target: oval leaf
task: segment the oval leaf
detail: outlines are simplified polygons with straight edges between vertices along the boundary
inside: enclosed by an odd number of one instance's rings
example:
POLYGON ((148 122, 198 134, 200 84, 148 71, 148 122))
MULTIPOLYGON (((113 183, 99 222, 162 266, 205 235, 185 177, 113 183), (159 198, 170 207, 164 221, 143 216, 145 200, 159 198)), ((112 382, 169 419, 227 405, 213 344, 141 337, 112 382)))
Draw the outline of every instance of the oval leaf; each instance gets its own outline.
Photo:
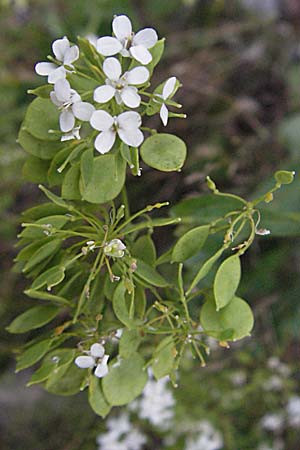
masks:
POLYGON ((60 310, 60 308, 56 306, 48 305, 42 305, 31 308, 13 320, 13 321, 6 329, 11 333, 23 333, 27 331, 41 327, 49 322, 54 319, 60 310))
POLYGON ((214 299, 210 298, 204 305, 201 310, 200 317, 200 322, 205 332, 219 340, 238 340, 250 335, 250 333, 253 327, 254 321, 253 315, 250 307, 245 301, 237 297, 234 297, 229 304, 219 311, 216 311, 214 299), (225 339, 226 332, 230 332, 230 338, 228 335, 225 339))
POLYGON ((38 139, 42 140, 51 141, 58 140, 58 137, 54 134, 49 132, 49 130, 58 130, 59 124, 58 125, 59 112, 58 108, 54 105, 50 99, 36 98, 29 106, 25 115, 24 124, 25 130, 38 139))
POLYGON ((146 139, 140 148, 142 160, 149 166, 161 171, 165 171, 166 172, 179 170, 183 166, 186 156, 186 145, 181 139, 176 136, 168 134, 155 134, 146 139))
POLYGON ((109 412, 111 408, 111 407, 107 402, 105 398, 101 387, 101 383, 100 379, 95 376, 92 375, 90 379, 89 386, 88 397, 89 403, 93 410, 97 415, 99 415, 104 418, 109 412))
POLYGON ((172 254, 172 261, 177 262, 182 262, 196 254, 203 246, 208 236, 210 227, 208 225, 204 225, 193 229, 184 234, 177 242, 174 247, 172 254))
POLYGON ((240 259, 237 255, 233 255, 222 262, 216 274, 214 282, 214 293, 217 311, 224 307, 231 301, 234 296, 239 284, 241 275, 241 270, 240 259))
POLYGON ((119 361, 114 360, 109 366, 109 374, 103 378, 102 383, 103 391, 108 403, 114 406, 119 406, 127 404, 134 400, 139 395, 140 395, 147 381, 147 373, 144 367, 144 359, 137 353, 132 353, 129 358, 123 359, 119 361))

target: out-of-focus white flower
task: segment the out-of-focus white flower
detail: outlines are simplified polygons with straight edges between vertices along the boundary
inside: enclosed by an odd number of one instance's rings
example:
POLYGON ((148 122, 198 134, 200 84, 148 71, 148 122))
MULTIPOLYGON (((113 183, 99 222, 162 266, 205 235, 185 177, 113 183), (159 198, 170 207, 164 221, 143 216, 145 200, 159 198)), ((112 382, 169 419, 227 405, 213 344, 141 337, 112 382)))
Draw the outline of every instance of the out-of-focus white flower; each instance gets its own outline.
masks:
POLYGON ((108 243, 104 246, 104 253, 108 256, 114 257, 121 258, 123 257, 125 252, 124 251, 126 248, 125 244, 119 239, 114 239, 108 243))
POLYGON ((174 410, 175 400, 172 393, 168 388, 167 385, 169 381, 169 377, 165 377, 157 381, 150 379, 147 383, 143 391, 141 398, 135 401, 131 409, 137 412, 138 416, 142 419, 146 419, 154 426, 162 430, 166 430, 170 428, 174 414, 174 410))
POLYGON ((58 107, 61 112, 60 114, 59 121, 61 131, 67 133, 74 129, 75 123, 75 118, 84 121, 89 121, 94 110, 94 106, 86 102, 82 102, 79 94, 73 89, 72 90, 69 82, 65 79, 58 79, 54 85, 54 91, 50 92, 50 97, 53 103, 58 107))
POLYGON ((35 70, 38 75, 44 76, 48 76, 48 83, 53 84, 59 79, 64 79, 68 70, 65 66, 69 67, 73 69, 74 68, 72 64, 74 62, 79 58, 79 49, 77 45, 71 46, 69 41, 67 37, 56 40, 52 43, 52 49, 56 59, 63 65, 57 66, 56 64, 49 62, 40 62, 35 65, 35 70))
POLYGON ((286 364, 280 361, 280 360, 277 356, 273 356, 269 358, 267 362, 267 365, 270 369, 275 370, 281 375, 285 377, 289 376, 291 374, 291 370, 289 366, 286 364))
POLYGON ((286 408, 288 416, 288 424, 292 427, 296 428, 300 427, 300 397, 295 395, 296 396, 291 397, 288 401, 286 408))
POLYGON ((265 443, 261 444, 257 449, 258 450, 284 450, 284 444, 282 440, 280 439, 275 439, 273 443, 272 441, 271 447, 269 444, 265 443))
POLYGON ((283 426, 284 422, 284 415, 281 413, 271 413, 264 415, 260 422, 262 428, 268 430, 268 431, 277 432, 281 430, 283 426))
POLYGON ((85 37, 89 42, 92 46, 96 48, 97 47, 97 43, 98 37, 93 33, 88 33, 85 37))
POLYGON ((108 368, 107 363, 110 355, 105 354, 104 346, 98 343, 93 343, 89 351, 83 352, 87 354, 85 355, 79 356, 75 359, 75 363, 78 367, 84 369, 97 367, 95 368, 94 375, 99 378, 102 378, 108 374, 108 368))
POLYGON ((104 154, 110 151, 114 144, 117 134, 124 143, 132 147, 138 147, 143 142, 144 138, 143 134, 139 128, 141 125, 141 116, 137 112, 129 111, 124 112, 117 116, 113 117, 105 111, 101 110, 97 110, 91 115, 90 123, 93 128, 101 132, 96 138, 94 143, 96 150, 102 154, 104 154))
POLYGON ((278 375, 274 375, 269 378, 263 383, 263 388, 267 391, 280 391, 283 387, 283 381, 278 375))
POLYGON ((168 122, 168 109, 165 103, 166 101, 172 97, 176 85, 176 81, 177 81, 176 77, 170 77, 165 83, 163 89, 162 94, 155 94, 160 97, 163 101, 160 111, 160 117, 164 126, 166 126, 168 122))
POLYGON ((99 446, 97 450, 140 450, 146 442, 146 436, 141 433, 136 427, 133 427, 129 420, 129 417, 127 413, 122 413, 117 417, 109 418, 106 424, 108 429, 107 432, 102 434, 97 437, 97 442, 99 446))
POLYGON ((152 60, 152 55, 149 51, 156 43, 158 39, 156 31, 151 28, 146 28, 140 31, 135 34, 132 30, 132 25, 130 20, 126 15, 121 15, 115 17, 112 23, 113 32, 115 37, 106 36, 97 40, 97 49, 99 53, 105 56, 112 56, 121 53, 122 56, 127 57, 132 57, 142 64, 149 64, 152 60))
POLYGON ((142 66, 136 67, 126 72, 122 76, 122 68, 120 62, 115 58, 106 58, 103 64, 103 71, 107 77, 106 84, 95 89, 94 94, 94 100, 99 103, 105 103, 115 97, 118 104, 124 103, 127 106, 131 108, 135 108, 139 106, 141 101, 141 97, 138 93, 138 89, 134 86, 144 84, 149 78, 149 72, 147 68, 142 66))
POLYGON ((242 371, 237 371, 233 373, 230 376, 231 381, 234 386, 242 386, 246 383, 247 377, 246 373, 242 371))
POLYGON ((67 133, 62 136, 61 139, 62 142, 74 139, 81 140, 80 133, 81 126, 77 126, 75 127, 67 133))
POLYGON ((223 439, 221 433, 216 430, 215 429, 210 422, 206 421, 201 421, 198 426, 198 430, 199 434, 197 436, 189 437, 186 441, 185 450, 221 450, 223 446, 223 439))

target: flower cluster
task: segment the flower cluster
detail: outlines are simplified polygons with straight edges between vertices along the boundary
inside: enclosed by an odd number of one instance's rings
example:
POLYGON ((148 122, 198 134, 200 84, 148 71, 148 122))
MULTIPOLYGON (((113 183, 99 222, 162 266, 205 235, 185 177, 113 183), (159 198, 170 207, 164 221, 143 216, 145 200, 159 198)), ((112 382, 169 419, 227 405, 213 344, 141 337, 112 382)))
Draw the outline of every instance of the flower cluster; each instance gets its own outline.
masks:
MULTIPOLYGON (((145 94, 151 104, 157 104, 163 124, 167 126, 169 114, 167 104, 177 107, 182 106, 171 101, 179 85, 175 76, 169 78, 158 90, 151 94, 145 91, 151 75, 148 65, 152 63, 153 57, 151 51, 158 42, 157 32, 151 28, 145 28, 135 34, 132 29, 132 25, 129 18, 124 15, 114 17, 112 25, 113 35, 99 38, 93 37, 91 44, 95 50, 98 58, 97 79, 99 85, 94 89, 92 97, 93 104, 81 100, 81 95, 71 87, 69 75, 81 73, 74 64, 80 57, 79 46, 71 45, 67 37, 53 41, 52 48, 55 58, 50 57, 51 62, 41 62, 35 65, 36 74, 49 77, 47 82, 54 85, 50 98, 60 111, 59 125, 62 133, 61 140, 80 139, 81 122, 89 122, 93 129, 100 132, 96 137, 94 143, 95 149, 102 154, 109 152, 113 147, 117 137, 128 146, 136 148, 140 146, 144 140, 144 136, 141 130, 143 110, 133 111, 127 110, 139 108, 143 102, 141 96, 145 94)), ((184 117, 186 116, 172 113, 175 116, 184 117)))
POLYGON ((117 417, 113 417, 108 419, 106 423, 108 430, 107 432, 102 434, 97 437, 98 450, 141 450, 143 446, 146 442, 146 436, 142 433, 136 427, 132 426, 127 413, 123 412, 117 417))
POLYGON ((95 367, 94 375, 99 378, 102 378, 108 374, 108 369, 107 362, 108 364, 109 355, 105 354, 105 350, 103 345, 98 343, 91 344, 90 351, 84 351, 85 355, 78 356, 75 360, 75 364, 82 369, 94 369, 95 367))

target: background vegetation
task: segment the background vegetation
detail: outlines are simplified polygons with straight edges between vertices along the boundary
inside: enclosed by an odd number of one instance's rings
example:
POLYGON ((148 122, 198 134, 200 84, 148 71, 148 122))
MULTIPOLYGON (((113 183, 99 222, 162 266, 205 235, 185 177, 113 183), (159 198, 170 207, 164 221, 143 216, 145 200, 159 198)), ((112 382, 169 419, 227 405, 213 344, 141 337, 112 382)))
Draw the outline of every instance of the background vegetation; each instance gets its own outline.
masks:
MULTIPOLYGON (((4 326, 24 308, 24 279, 11 271, 21 212, 42 199, 35 185, 24 183, 21 173, 25 156, 16 141, 19 126, 30 97, 25 91, 42 83, 33 70, 35 62, 44 60, 54 39, 67 35, 71 40, 91 33, 104 35, 110 32, 112 15, 120 13, 128 14, 138 28, 150 25, 167 38, 166 52, 157 78, 162 80, 173 74, 184 84, 177 97, 189 119, 171 121, 169 129, 187 142, 189 153, 187 163, 181 173, 167 175, 144 169, 142 183, 132 178, 130 191, 136 210, 151 201, 169 200, 173 203, 192 197, 195 193, 206 192, 205 176, 210 175, 221 188, 250 198, 260 191, 276 169, 300 170, 300 69, 299 2, 290 0, 275 1, 177 0, 111 0, 31 0, 1 0, 0 23, 2 34, 0 42, 0 95, 2 112, 0 116, 0 218, 1 250, 0 317, 4 326)), ((208 418, 224 436, 224 450, 253 450, 264 442, 274 449, 296 450, 299 445, 295 429, 284 426, 272 433, 265 431, 258 425, 265 414, 284 409, 289 397, 299 393, 300 258, 299 246, 300 226, 300 187, 298 174, 295 182, 281 191, 270 206, 266 208, 261 225, 271 230, 270 237, 258 237, 256 244, 244 259, 242 293, 255 308, 256 324, 252 339, 246 340, 228 350, 220 348, 212 353, 207 367, 191 371, 188 359, 176 396, 177 400, 176 415, 178 421, 198 421, 208 418), (280 357, 290 369, 290 374, 280 374, 281 387, 264 389, 263 385, 274 373, 268 362, 273 355, 280 357), (237 371, 244 374, 245 383, 235 384, 231 378, 237 371)), ((70 400, 51 396, 38 388, 24 388, 30 373, 15 375, 13 353, 17 352, 21 337, 9 335, 2 327, 0 350, 1 385, 0 394, 0 450, 19 449, 59 450, 96 449, 96 437, 106 426, 90 411, 84 394, 70 400)), ((151 443, 146 449, 165 448, 160 431, 147 427, 151 443)), ((165 247, 169 237, 165 231, 153 235, 159 249, 165 247)), ((184 202, 180 206, 183 216, 189 203, 184 202)), ((194 211, 195 223, 198 219, 196 207, 194 211)))

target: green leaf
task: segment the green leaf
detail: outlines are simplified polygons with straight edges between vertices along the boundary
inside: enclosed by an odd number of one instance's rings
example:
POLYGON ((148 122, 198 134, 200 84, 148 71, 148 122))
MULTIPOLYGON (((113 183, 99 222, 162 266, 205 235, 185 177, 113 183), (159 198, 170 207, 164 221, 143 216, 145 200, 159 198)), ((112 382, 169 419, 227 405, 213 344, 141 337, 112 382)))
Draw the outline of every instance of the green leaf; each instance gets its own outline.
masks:
POLYGON ((25 222, 34 221, 40 219, 44 217, 56 215, 63 215, 67 213, 69 211, 65 208, 63 208, 49 202, 47 202, 28 209, 21 213, 25 222))
POLYGON ((50 305, 42 306, 36 306, 27 310, 12 321, 12 322, 6 329, 11 333, 23 333, 33 329, 39 328, 43 326, 55 318, 60 311, 60 307, 50 305))
POLYGON ((152 55, 152 61, 146 66, 152 75, 152 73, 155 67, 159 62, 164 52, 165 38, 161 38, 163 39, 158 40, 155 45, 151 48, 149 50, 152 55))
POLYGON ((142 260, 141 259, 137 259, 137 267, 134 273, 137 276, 142 280, 145 281, 151 285, 153 285, 159 287, 167 287, 169 284, 154 268, 147 264, 142 260))
POLYGON ((22 169, 22 174, 25 180, 34 183, 42 183, 47 182, 47 175, 49 164, 49 162, 41 159, 31 155, 26 159, 22 169))
POLYGON ((55 239, 48 242, 38 248, 29 259, 23 270, 25 272, 27 272, 31 270, 34 266, 38 264, 42 261, 47 258, 51 255, 54 255, 60 248, 62 243, 61 239, 55 239))
POLYGON ((83 199, 89 202, 98 204, 107 202, 115 198, 120 192, 125 182, 126 164, 122 157, 119 155, 106 154, 95 158, 92 177, 86 188, 82 193, 83 199))
POLYGON ((155 264, 156 258, 156 249, 154 243, 149 234, 142 236, 137 239, 132 247, 131 252, 132 256, 137 257, 138 257, 148 264, 152 266, 155 264))
POLYGON ((88 91, 94 91, 96 87, 98 87, 100 82, 95 79, 91 78, 87 78, 79 74, 71 73, 73 74, 69 74, 68 78, 73 89, 74 89, 80 93, 82 92, 85 93, 88 91))
POLYGON ((179 170, 184 164, 187 152, 185 143, 179 137, 169 134, 155 134, 145 140, 140 149, 142 159, 147 165, 156 169, 167 172, 179 170))
POLYGON ((136 330, 129 330, 125 329, 123 332, 119 342, 119 355, 124 358, 128 358, 131 354, 136 352, 140 344, 142 339, 140 333, 136 330))
POLYGON ((145 289, 140 285, 136 283, 135 294, 135 312, 137 317, 141 319, 145 318, 144 317, 145 312, 146 308, 146 298, 145 289))
POLYGON ((241 298, 235 297, 220 311, 216 311, 214 298, 210 297, 202 307, 200 315, 200 322, 204 330, 207 334, 220 340, 238 340, 250 335, 254 322, 252 311, 248 304, 243 300, 241 298), (228 332, 228 337, 226 338, 225 332, 228 332))
POLYGON ((21 261, 25 262, 28 261, 35 252, 46 243, 50 242, 49 241, 49 237, 44 237, 46 238, 35 241, 30 244, 26 246, 20 251, 15 259, 15 261, 21 261))
POLYGON ((233 255, 223 261, 218 270, 215 277, 214 284, 214 294, 216 303, 216 307, 217 311, 224 307, 231 301, 235 294, 239 284, 241 276, 241 268, 240 259, 237 255, 233 255))
POLYGON ((56 135, 48 132, 51 130, 58 129, 59 110, 51 101, 50 99, 36 98, 29 106, 25 115, 24 124, 25 130, 31 134, 38 139, 49 141, 59 140, 56 135))
POLYGON ((66 396, 70 396, 75 394, 79 392, 84 384, 85 380, 87 376, 86 371, 81 369, 77 367, 73 361, 68 362, 70 363, 64 366, 60 366, 56 371, 51 372, 49 376, 45 385, 45 389, 49 392, 53 394, 66 396))
POLYGON ((50 191, 43 186, 41 185, 39 185, 39 190, 40 188, 43 192, 53 203, 61 208, 69 210, 73 210, 74 208, 73 206, 69 204, 64 200, 60 197, 50 191))
POLYGON ((46 285, 48 290, 50 291, 52 287, 53 287, 59 284, 65 277, 65 268, 60 265, 56 265, 48 269, 35 279, 30 289, 37 290, 46 285))
POLYGON ((222 254, 224 250, 225 249, 221 248, 211 257, 205 261, 194 278, 188 290, 188 293, 192 291, 196 286, 210 271, 215 263, 219 258, 222 254))
POLYGON ((95 413, 103 418, 106 417, 109 412, 111 408, 111 407, 107 402, 105 398, 101 387, 101 383, 100 379, 95 376, 91 376, 90 378, 88 396, 89 403, 95 413))
POLYGON ((47 233, 50 233, 56 230, 59 230, 63 228, 65 224, 69 221, 68 217, 64 215, 54 215, 52 216, 44 217, 35 221, 33 226, 26 226, 22 232, 20 233, 19 237, 33 239, 37 239, 44 238, 47 233), (39 225, 38 227, 35 225, 39 225))
POLYGON ((114 406, 119 406, 127 404, 134 400, 139 395, 140 395, 147 381, 147 373, 144 367, 144 359, 137 353, 132 353, 129 358, 112 361, 109 367, 109 373, 103 378, 102 383, 103 391, 108 403, 114 406))
POLYGON ((37 362, 47 353, 51 346, 52 340, 53 339, 46 339, 35 344, 26 349, 19 357, 18 355, 17 361, 16 372, 18 372, 24 369, 33 365, 37 362))
POLYGON ((130 318, 128 304, 130 300, 126 297, 128 296, 124 281, 120 281, 117 287, 114 292, 113 297, 113 309, 118 319, 129 328, 132 328, 135 324, 135 323, 134 319, 130 318))
POLYGON ((52 161, 48 170, 48 182, 50 186, 52 186, 61 185, 65 176, 67 169, 63 171, 61 171, 61 167, 65 161, 69 156, 71 151, 71 150, 68 146, 67 148, 63 147, 60 151, 58 151, 52 160, 52 161))
POLYGON ((173 341, 172 337, 168 336, 162 340, 158 346, 155 350, 153 356, 152 370, 154 375, 157 380, 167 375, 171 372, 173 368, 176 355, 176 348, 173 341))
POLYGON ((79 188, 80 176, 80 164, 79 162, 70 167, 63 180, 61 194, 64 199, 73 200, 80 200, 81 196, 79 188))
POLYGON ((30 154, 43 160, 49 160, 53 158, 57 152, 61 149, 62 145, 61 141, 55 142, 41 140, 36 138, 26 131, 21 127, 18 137, 18 142, 26 152, 30 154))
POLYGON ((63 367, 67 368, 69 364, 73 361, 75 357, 76 351, 75 349, 57 349, 48 354, 45 358, 42 364, 37 371, 33 374, 31 378, 27 384, 27 386, 31 386, 31 385, 43 382, 50 376, 53 371, 58 369, 59 367, 63 367))
POLYGON ((80 161, 81 167, 81 180, 80 178, 81 186, 81 191, 84 191, 86 187, 92 179, 93 169, 94 158, 93 153, 94 153, 93 149, 89 149, 84 152, 81 157, 81 163, 80 161))
POLYGON ((193 229, 184 234, 177 242, 174 247, 172 254, 172 261, 177 262, 182 262, 198 253, 203 246, 208 236, 210 227, 208 225, 204 225, 193 229))
POLYGON ((48 293, 48 292, 31 289, 29 289, 24 291, 24 292, 28 297, 41 300, 50 301, 54 303, 66 306, 70 306, 70 302, 68 300, 61 296, 48 293))

